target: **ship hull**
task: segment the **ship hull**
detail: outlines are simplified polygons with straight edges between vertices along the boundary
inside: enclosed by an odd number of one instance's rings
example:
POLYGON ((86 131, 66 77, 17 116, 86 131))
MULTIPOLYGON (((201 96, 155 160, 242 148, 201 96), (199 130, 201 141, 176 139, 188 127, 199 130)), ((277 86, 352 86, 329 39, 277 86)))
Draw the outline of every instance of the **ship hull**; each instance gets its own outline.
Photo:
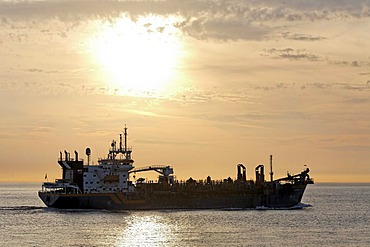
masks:
POLYGON ((173 209, 212 209, 235 208, 239 208, 243 209, 254 208, 261 206, 277 208, 281 208, 292 207, 300 203, 307 185, 303 184, 287 190, 265 190, 261 192, 242 191, 231 193, 214 192, 198 193, 177 193, 162 191, 143 196, 135 193, 91 193, 61 194, 53 192, 39 192, 39 196, 46 206, 55 208, 74 209, 97 209, 120 210, 150 210, 173 209))

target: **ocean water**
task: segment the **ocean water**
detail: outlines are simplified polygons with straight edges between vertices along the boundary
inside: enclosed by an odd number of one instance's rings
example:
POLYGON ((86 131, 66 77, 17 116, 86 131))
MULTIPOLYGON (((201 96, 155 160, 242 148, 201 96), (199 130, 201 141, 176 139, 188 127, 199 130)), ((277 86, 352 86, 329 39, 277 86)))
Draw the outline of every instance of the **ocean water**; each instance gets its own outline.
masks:
POLYGON ((370 184, 323 184, 309 185, 301 202, 312 206, 296 210, 238 210, 234 209, 218 210, 181 210, 149 211, 117 211, 95 210, 62 210, 46 208, 38 197, 37 192, 40 188, 40 184, 22 184, 0 183, 0 246, 370 246, 370 184))

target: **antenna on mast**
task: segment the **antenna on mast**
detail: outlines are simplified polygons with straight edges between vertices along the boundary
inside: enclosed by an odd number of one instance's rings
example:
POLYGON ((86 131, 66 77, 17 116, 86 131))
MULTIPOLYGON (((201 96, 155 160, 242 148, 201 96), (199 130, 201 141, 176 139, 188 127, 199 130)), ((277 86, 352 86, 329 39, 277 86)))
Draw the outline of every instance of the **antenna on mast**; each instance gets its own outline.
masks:
POLYGON ((273 181, 273 174, 272 163, 273 157, 272 159, 273 155, 270 155, 270 171, 269 175, 270 173, 270 179, 272 183, 273 181))
POLYGON ((125 140, 124 140, 125 142, 124 151, 126 155, 127 149, 127 128, 125 123, 124 134, 125 140))
POLYGON ((122 134, 120 134, 120 142, 119 146, 120 144, 119 148, 119 152, 122 152, 122 134))

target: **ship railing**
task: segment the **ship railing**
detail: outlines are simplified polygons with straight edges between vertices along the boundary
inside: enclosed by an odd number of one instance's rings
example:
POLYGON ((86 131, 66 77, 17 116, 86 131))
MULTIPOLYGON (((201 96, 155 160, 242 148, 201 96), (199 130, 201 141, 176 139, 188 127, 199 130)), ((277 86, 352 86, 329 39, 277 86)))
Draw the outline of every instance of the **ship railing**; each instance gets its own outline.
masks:
MULTIPOLYGON (((228 183, 234 183, 238 181, 239 180, 230 180, 226 179, 220 180, 212 180, 209 182, 206 181, 208 180, 204 180, 200 179, 201 180, 192 180, 191 182, 188 180, 175 180, 174 183, 176 185, 186 185, 190 184, 199 185, 205 185, 209 184, 214 185, 220 185, 228 183)), ((141 182, 144 183, 152 184, 154 183, 158 183, 158 180, 148 180, 145 182, 141 182)), ((251 179, 249 180, 245 180, 246 183, 253 183, 255 182, 251 179)))
POLYGON ((80 188, 76 185, 72 185, 68 183, 60 183, 54 182, 56 183, 50 182, 44 182, 42 185, 41 193, 42 192, 55 193, 70 194, 77 193, 81 193, 81 192, 80 188))
POLYGON ((82 159, 68 158, 69 159, 61 158, 59 156, 58 161, 80 161, 84 162, 84 159, 82 159))
MULTIPOLYGON (((113 159, 115 160, 107 159, 103 159, 99 158, 98 161, 98 165, 103 165, 115 166, 117 168, 121 168, 121 166, 133 166, 133 160, 131 159, 113 159)), ((94 165, 93 163, 92 165, 94 165)))
POLYGON ((151 166, 141 167, 133 169, 134 170, 129 171, 129 173, 132 173, 144 171, 155 170, 160 169, 158 170, 169 169, 173 168, 171 166, 161 165, 153 165, 151 166))
POLYGON ((55 183, 60 184, 70 184, 70 181, 67 179, 57 179, 56 178, 55 183))
MULTIPOLYGON (((188 190, 201 192, 202 191, 211 189, 214 190, 222 189, 223 190, 231 190, 239 188, 251 188, 254 184, 254 180, 248 180, 241 182, 238 180, 232 180, 225 179, 227 180, 213 180, 209 181, 205 180, 175 180, 174 183, 168 183, 168 189, 172 188, 177 191, 177 190, 182 191, 182 190, 186 191, 188 190)), ((153 180, 149 180, 145 182, 137 183, 137 185, 143 185, 147 184, 147 186, 152 187, 158 186, 162 187, 158 181, 153 180)))
MULTIPOLYGON (((178 184, 182 185, 183 184, 187 184, 192 183, 196 185, 207 185, 205 184, 219 185, 229 183, 229 184, 232 183, 238 182, 239 180, 232 179, 228 178, 230 179, 226 179, 210 180, 209 183, 206 179, 204 180, 201 179, 197 180, 175 180, 175 183, 178 184)), ((246 180, 243 182, 249 183, 253 182, 253 180, 246 180)))
POLYGON ((307 178, 305 182, 308 184, 314 184, 314 179, 312 178, 308 178, 308 180, 307 178))

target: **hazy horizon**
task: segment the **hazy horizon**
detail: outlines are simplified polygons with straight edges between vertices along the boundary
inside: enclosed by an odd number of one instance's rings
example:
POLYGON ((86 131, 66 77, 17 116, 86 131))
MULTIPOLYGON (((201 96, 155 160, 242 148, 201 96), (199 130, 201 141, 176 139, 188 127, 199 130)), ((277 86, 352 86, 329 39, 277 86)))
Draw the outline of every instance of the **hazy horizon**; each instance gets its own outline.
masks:
POLYGON ((317 0, 309 1, 255 1, 210 0, 132 1, 89 1, 77 0, 13 1, 0 1, 0 103, 0 181, 43 181, 46 172, 50 181, 61 176, 61 170, 57 162, 59 151, 78 151, 83 159, 85 147, 91 147, 93 161, 105 157, 112 139, 117 140, 126 123, 129 131, 129 145, 132 149, 136 167, 154 164, 173 166, 178 179, 204 179, 209 175, 216 180, 236 176, 236 165, 241 162, 247 166, 247 178, 254 178, 254 168, 261 163, 265 164, 267 179, 270 154, 274 155, 274 177, 286 176, 286 172, 299 173, 307 164, 316 182, 370 182, 370 31, 370 1, 317 0))

